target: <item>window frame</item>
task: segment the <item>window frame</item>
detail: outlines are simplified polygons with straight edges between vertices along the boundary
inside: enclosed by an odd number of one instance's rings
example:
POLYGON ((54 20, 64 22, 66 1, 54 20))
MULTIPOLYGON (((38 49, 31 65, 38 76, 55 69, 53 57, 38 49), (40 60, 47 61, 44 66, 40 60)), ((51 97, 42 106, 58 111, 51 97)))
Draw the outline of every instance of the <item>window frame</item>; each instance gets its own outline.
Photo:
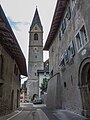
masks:
POLYGON ((36 32, 34 35, 34 40, 36 40, 37 42, 38 38, 38 34, 36 32))
POLYGON ((88 39, 86 31, 85 26, 83 25, 80 30, 81 40, 82 38, 82 43, 85 45, 87 43, 88 39), (84 27, 84 31, 83 32, 81 31, 84 27), (84 33, 83 38, 82 37, 82 33, 84 33), (85 30, 85 34, 84 32, 85 30), (86 40, 87 38, 87 42, 86 40))
POLYGON ((77 48, 78 52, 83 48, 83 45, 80 33, 80 32, 79 30, 75 37, 76 43, 77 48), (79 43, 76 37, 78 35, 79 35, 81 44, 81 48, 78 43, 79 43))
POLYGON ((68 51, 69 59, 71 60, 75 55, 75 49, 74 40, 71 40, 68 46, 68 51))
POLYGON ((0 98, 2 98, 3 94, 3 83, 0 83, 0 98))
POLYGON ((75 36, 75 41, 78 54, 86 45, 89 41, 87 33, 87 30, 85 24, 83 24, 78 31, 75 36), (81 37, 81 32, 80 32, 83 27, 84 27, 84 29, 86 33, 87 40, 83 45, 82 35, 81 37), (82 45, 83 46, 78 49, 78 43, 76 37, 78 33, 80 36, 80 38, 82 45))
POLYGON ((1 64, 0 73, 1 71, 0 75, 0 79, 3 79, 3 69, 4 61, 2 53, 0 56, 1 62, 1 64))

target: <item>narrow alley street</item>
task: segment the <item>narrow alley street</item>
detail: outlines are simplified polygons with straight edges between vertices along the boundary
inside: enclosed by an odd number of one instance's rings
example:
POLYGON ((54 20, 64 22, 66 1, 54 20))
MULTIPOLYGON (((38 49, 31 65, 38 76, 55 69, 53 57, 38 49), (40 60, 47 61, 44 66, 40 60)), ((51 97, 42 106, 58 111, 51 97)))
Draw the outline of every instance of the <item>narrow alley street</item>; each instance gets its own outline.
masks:
POLYGON ((77 115, 73 113, 68 113, 70 112, 63 110, 65 111, 56 110, 52 111, 54 110, 47 109, 47 108, 44 104, 38 105, 34 105, 31 103, 22 103, 21 106, 22 107, 18 110, 8 115, 1 117, 0 116, 0 120, 27 120, 25 119, 30 120, 88 120, 90 119, 85 119, 84 117, 77 115))

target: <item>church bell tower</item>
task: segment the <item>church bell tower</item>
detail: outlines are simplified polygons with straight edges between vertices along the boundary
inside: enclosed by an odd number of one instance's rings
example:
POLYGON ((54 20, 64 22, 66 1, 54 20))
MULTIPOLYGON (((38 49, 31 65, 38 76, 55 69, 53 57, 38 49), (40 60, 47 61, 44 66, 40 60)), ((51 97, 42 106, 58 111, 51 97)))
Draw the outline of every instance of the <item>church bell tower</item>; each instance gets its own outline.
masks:
POLYGON ((39 93, 39 83, 38 79, 37 70, 41 70, 45 69, 43 67, 43 29, 40 19, 37 8, 36 9, 35 13, 33 19, 33 20, 30 27, 29 34, 29 47, 28 62, 28 75, 27 90, 27 95, 29 96, 30 100, 33 96, 34 95, 36 94, 37 96, 39 93))

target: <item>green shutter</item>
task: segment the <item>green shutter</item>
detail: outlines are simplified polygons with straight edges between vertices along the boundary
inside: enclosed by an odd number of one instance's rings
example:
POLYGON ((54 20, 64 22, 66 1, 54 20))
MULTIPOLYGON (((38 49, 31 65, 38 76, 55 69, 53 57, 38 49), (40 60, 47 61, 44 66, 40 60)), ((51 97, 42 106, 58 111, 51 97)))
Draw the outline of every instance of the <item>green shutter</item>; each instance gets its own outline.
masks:
POLYGON ((68 53, 68 49, 67 51, 66 49, 64 55, 65 63, 68 63, 69 59, 68 53))
POLYGON ((61 28, 63 35, 66 28, 66 19, 64 19, 61 25, 61 28))
POLYGON ((67 14, 67 16, 66 16, 69 21, 71 17, 71 12, 70 7, 68 7, 67 14))
POLYGON ((59 29, 59 40, 61 40, 61 31, 59 29))

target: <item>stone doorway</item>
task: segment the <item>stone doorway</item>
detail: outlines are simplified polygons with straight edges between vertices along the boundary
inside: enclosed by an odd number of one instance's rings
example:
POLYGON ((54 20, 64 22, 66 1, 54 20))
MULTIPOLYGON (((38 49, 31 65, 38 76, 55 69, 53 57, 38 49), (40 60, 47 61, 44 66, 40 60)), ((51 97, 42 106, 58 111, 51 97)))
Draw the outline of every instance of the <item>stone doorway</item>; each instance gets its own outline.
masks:
POLYGON ((88 117, 90 117, 90 62, 85 64, 84 64, 82 68, 81 66, 80 79, 80 87, 81 93, 82 105, 83 109, 82 114, 88 117))

